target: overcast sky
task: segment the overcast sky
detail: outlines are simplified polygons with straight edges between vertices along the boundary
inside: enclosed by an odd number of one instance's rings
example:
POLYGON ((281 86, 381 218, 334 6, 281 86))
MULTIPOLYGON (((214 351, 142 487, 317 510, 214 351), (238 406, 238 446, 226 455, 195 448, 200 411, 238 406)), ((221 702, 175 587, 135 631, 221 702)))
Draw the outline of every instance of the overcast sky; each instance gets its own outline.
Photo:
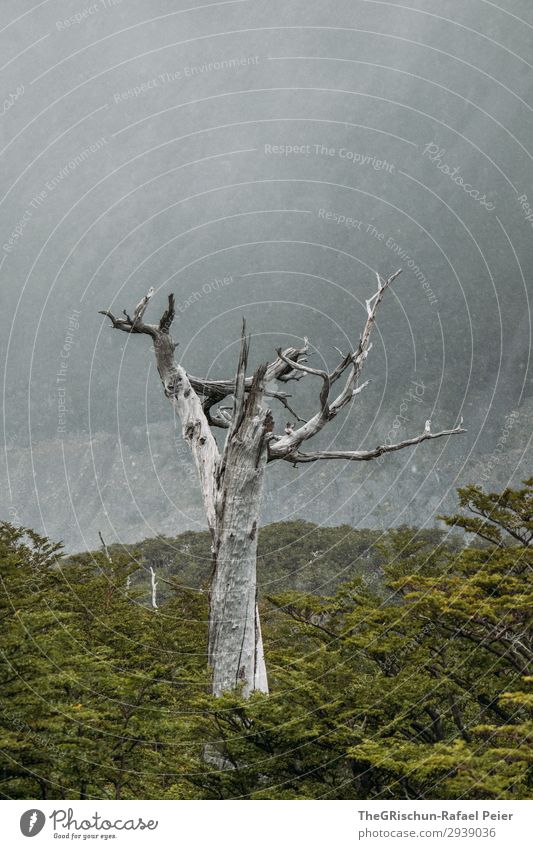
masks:
MULTIPOLYGON (((428 417, 439 427, 453 426, 462 414, 469 432, 460 445, 419 446, 415 454, 372 470, 334 468, 274 473, 265 518, 307 517, 328 522, 376 523, 383 508, 390 521, 429 519, 464 477, 525 474, 523 452, 533 421, 528 390, 530 339, 529 285, 533 257, 532 64, 533 9, 527 0, 414 0, 409 4, 371 0, 228 0, 224 2, 153 0, 3 0, 0 11, 1 75, 0 142, 1 146, 0 259, 4 426, 6 447, 1 463, 3 517, 30 523, 79 547, 93 542, 99 526, 114 540, 203 525, 187 458, 180 449, 170 407, 162 396, 148 340, 111 332, 98 309, 130 310, 152 285, 154 319, 174 290, 178 306, 174 332, 183 364, 194 373, 232 374, 242 315, 253 335, 253 362, 272 357, 277 346, 310 338, 316 365, 357 342, 376 273, 404 269, 382 311, 367 373, 374 380, 361 403, 326 438, 339 447, 356 448, 397 433, 401 437, 417 434, 428 417), (403 513, 411 496, 417 508, 403 513)), ((317 403, 314 385, 298 386, 298 403, 305 414, 317 403)), ((278 427, 285 425, 286 411, 274 410, 278 427)))

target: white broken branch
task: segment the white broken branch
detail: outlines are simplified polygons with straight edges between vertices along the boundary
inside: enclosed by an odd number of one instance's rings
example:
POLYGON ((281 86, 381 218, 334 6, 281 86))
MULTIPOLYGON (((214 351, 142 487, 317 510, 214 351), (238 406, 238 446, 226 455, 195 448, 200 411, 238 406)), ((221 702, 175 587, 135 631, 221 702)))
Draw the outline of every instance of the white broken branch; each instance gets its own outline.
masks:
POLYGON ((151 601, 153 609, 158 609, 157 600, 157 585, 156 574, 154 568, 150 565, 151 581, 151 601))
POLYGON ((318 460, 333 460, 365 461, 418 444, 427 440, 440 438, 467 432, 463 427, 459 426, 452 429, 446 430, 435 433, 425 429, 424 433, 412 438, 404 440, 398 443, 387 445, 380 445, 373 449, 361 451, 317 451, 312 453, 296 451, 281 458, 292 463, 301 463, 314 462, 318 460))

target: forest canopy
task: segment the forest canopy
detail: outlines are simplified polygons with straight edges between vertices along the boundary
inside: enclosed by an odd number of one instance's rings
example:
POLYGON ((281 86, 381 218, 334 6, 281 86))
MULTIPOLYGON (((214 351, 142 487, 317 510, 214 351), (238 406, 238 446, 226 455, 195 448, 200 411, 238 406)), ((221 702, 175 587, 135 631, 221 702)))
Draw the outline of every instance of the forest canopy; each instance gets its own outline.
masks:
POLYGON ((64 557, 61 547, 29 529, 0 524, 1 599, 0 670, 2 690, 0 713, 0 794, 2 798, 319 799, 511 799, 532 797, 532 622, 531 559, 533 478, 518 489, 488 494, 473 485, 459 490, 458 514, 442 517, 449 531, 402 527, 385 532, 321 527, 297 521, 268 526, 260 532, 258 563, 261 613, 271 692, 244 699, 237 693, 211 697, 205 651, 208 607, 209 545, 207 534, 189 532, 175 539, 157 538, 132 547, 113 546, 99 551, 64 557))

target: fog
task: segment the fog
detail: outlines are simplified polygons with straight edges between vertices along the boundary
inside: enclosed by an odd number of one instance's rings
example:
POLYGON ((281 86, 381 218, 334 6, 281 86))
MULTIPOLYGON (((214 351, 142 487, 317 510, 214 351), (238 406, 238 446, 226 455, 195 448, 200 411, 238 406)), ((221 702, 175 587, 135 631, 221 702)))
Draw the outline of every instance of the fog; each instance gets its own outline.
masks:
MULTIPOLYGON (((379 0, 193 2, 102 0, 76 2, 4 0, 0 13, 2 56, 0 255, 4 440, 0 517, 40 529, 74 550, 98 544, 99 529, 110 543, 205 527, 192 464, 160 385, 148 338, 114 332, 98 310, 130 311, 151 285, 156 289, 147 318, 158 319, 172 290, 178 306, 173 332, 180 360, 191 373, 227 378, 234 374, 242 316, 251 332, 253 365, 274 357, 276 348, 310 339, 313 365, 331 364, 359 340, 376 275, 404 269, 382 307, 365 377, 373 380, 346 415, 320 437, 319 446, 356 449, 420 434, 428 418, 439 431, 464 419, 467 435, 426 444, 375 463, 270 464, 264 521, 301 517, 326 524, 386 527, 407 522, 431 526, 440 512, 453 508, 455 487, 470 481, 496 488, 529 474, 532 413, 529 366, 531 331, 528 294, 533 256, 533 189, 531 71, 532 10, 526 0, 416 1, 410 5, 379 0)), ((307 377, 294 389, 293 405, 303 417, 317 408, 319 387, 307 377)), ((277 430, 284 428, 288 413, 272 403, 277 430)))

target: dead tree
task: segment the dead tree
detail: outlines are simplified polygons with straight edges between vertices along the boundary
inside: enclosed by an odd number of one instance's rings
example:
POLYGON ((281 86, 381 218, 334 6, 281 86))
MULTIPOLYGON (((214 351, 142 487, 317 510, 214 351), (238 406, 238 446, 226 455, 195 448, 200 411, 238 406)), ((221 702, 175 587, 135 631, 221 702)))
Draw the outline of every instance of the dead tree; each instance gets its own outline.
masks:
POLYGON ((170 329, 175 315, 173 294, 168 295, 168 306, 158 324, 146 324, 143 317, 154 290, 150 289, 130 316, 125 310, 122 317, 116 317, 109 311, 102 311, 115 328, 131 334, 145 334, 152 338, 158 370, 166 397, 170 400, 180 419, 183 437, 190 447, 199 478, 207 520, 212 539, 213 568, 211 581, 208 644, 208 662, 212 670, 212 689, 215 696, 241 686, 245 696, 255 689, 268 693, 268 687, 256 595, 256 559, 259 516, 266 464, 280 460, 296 464, 327 460, 365 461, 429 440, 464 432, 460 426, 434 433, 428 421, 422 434, 395 444, 381 445, 369 450, 304 451, 303 446, 349 405, 368 384, 359 382, 371 344, 370 339, 377 311, 387 289, 400 272, 384 280, 378 274, 378 289, 366 303, 366 320, 361 337, 353 350, 342 356, 332 372, 307 366, 308 344, 278 350, 276 359, 259 367, 251 377, 246 376, 250 342, 243 323, 240 352, 235 379, 211 380, 191 376, 175 358, 176 344, 171 340, 170 329), (286 383, 307 376, 317 377, 321 382, 317 412, 307 421, 299 418, 290 407, 288 394, 272 387, 274 381, 286 383), (264 400, 277 399, 298 420, 297 426, 287 425, 282 433, 276 433, 273 417, 264 400), (213 432, 216 427, 227 431, 223 447, 219 448, 213 432), (232 399, 232 406, 222 406, 225 399, 232 399))

